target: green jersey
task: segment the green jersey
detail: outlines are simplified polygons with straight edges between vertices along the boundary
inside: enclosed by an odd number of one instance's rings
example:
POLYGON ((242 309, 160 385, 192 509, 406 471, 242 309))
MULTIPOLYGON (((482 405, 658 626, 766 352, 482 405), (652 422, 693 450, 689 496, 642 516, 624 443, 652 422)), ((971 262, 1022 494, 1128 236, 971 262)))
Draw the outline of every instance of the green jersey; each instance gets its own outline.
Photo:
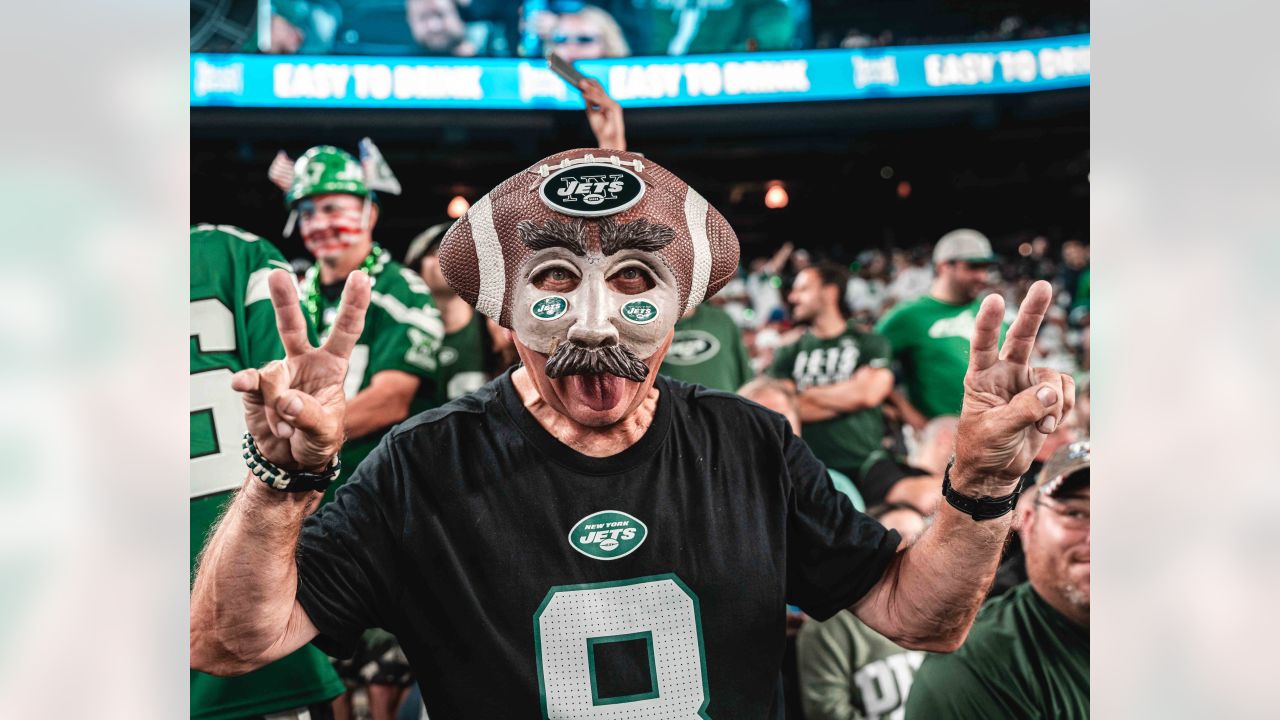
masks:
MULTIPOLYGON (((850 379, 857 369, 865 366, 884 368, 889 364, 889 345, 882 336, 856 330, 851 323, 847 323, 844 332, 832 338, 822 339, 807 331, 797 342, 777 350, 768 374, 774 377, 793 380, 799 393, 811 387, 836 383, 850 379)), ((803 423, 801 435, 815 455, 826 464, 858 478, 862 465, 880 448, 884 430, 882 411, 878 406, 845 414, 829 420, 803 423)))
MULTIPOLYGON (((246 428, 241 400, 231 386, 231 376, 239 370, 254 368, 284 356, 268 292, 267 275, 276 268, 290 269, 279 251, 267 242, 236 227, 201 225, 190 229, 190 458, 190 529, 191 569, 194 574, 197 557, 223 506, 247 475, 240 447, 246 428)), ((277 662, 246 675, 233 678, 220 678, 195 671, 190 672, 191 717, 205 719, 239 718, 286 710, 332 699, 343 692, 343 686, 324 654, 309 645, 277 662)))
MULTIPOLYGON (((952 305, 927 296, 898 304, 881 319, 875 330, 890 342, 894 361, 899 364, 908 399, 928 419, 943 415, 959 415, 963 400, 963 381, 968 366, 970 341, 980 300, 964 305, 952 305)), ((1002 327, 1001 341, 1006 328, 1002 327)))
POLYGON ((808 620, 801 628, 796 639, 797 668, 804 712, 807 720, 877 720, 881 718, 900 718, 916 672, 924 658, 924 652, 903 649, 867 626, 849 611, 843 610, 825 621, 808 620))
MULTIPOLYGON (((427 286, 418 274, 391 260, 390 255, 376 245, 365 264, 373 282, 363 331, 351 354, 344 384, 344 394, 348 401, 369 386, 375 374, 389 370, 401 371, 420 377, 420 384, 411 405, 410 415, 429 408, 435 392, 437 363, 436 356, 443 334, 443 325, 427 286)), ((343 282, 330 287, 319 287, 318 268, 312 266, 303 280, 304 305, 316 326, 323 343, 336 320, 343 282)), ((378 443, 389 427, 346 441, 341 452, 342 469, 341 478, 326 491, 326 498, 331 498, 343 479, 351 477, 358 465, 378 443)))
POLYGON ((1089 664, 1089 630, 1074 624, 1044 601, 1027 582, 985 604, 964 644, 953 654, 929 655, 917 673, 907 706, 907 718, 994 718, 998 717, 1071 719, 1088 718, 1090 709, 1089 664))
POLYGON ((484 336, 480 325, 486 320, 479 312, 473 312, 470 321, 458 331, 445 335, 437 356, 438 374, 432 406, 439 406, 481 387, 488 381, 484 365, 484 336))
MULTIPOLYGON (((795 27, 788 4, 782 0, 649 0, 636 3, 637 7, 648 6, 647 19, 651 25, 652 35, 647 54, 678 55, 754 50, 782 50, 790 47, 795 27)), ((643 50, 636 48, 634 54, 646 54, 643 50)))
POLYGON ((750 361, 739 329, 727 312, 716 306, 704 303, 698 307, 691 317, 683 318, 676 323, 672 343, 660 369, 660 373, 682 381, 728 392, 735 392, 753 377, 750 361))

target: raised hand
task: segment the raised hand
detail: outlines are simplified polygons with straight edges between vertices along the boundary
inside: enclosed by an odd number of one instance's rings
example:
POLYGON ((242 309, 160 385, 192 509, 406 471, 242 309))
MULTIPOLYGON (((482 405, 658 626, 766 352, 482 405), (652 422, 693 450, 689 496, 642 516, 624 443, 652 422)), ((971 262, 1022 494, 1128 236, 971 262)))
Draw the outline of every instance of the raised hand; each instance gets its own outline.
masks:
POLYGON ((1029 467, 1043 443, 1074 405, 1075 388, 1072 376, 1045 368, 1032 368, 1029 363, 1037 332, 1053 298, 1050 283, 1038 280, 1030 288, 1006 336, 1003 347, 997 350, 1004 309, 1004 299, 996 293, 986 297, 978 312, 972 337, 969 365, 964 382, 964 399, 957 433, 952 482, 964 494, 996 497, 1009 493, 1029 467))
POLYGON ((622 107, 607 94, 600 83, 593 79, 585 78, 580 81, 579 88, 583 95, 586 107, 586 112, 590 126, 596 138, 598 147, 623 151, 627 150, 622 107))
POLYGON ((285 270, 274 270, 269 277, 269 286, 279 334, 286 353, 285 359, 274 361, 259 369, 242 370, 232 377, 232 387, 242 394, 248 428, 261 452, 273 463, 287 470, 322 471, 342 447, 345 404, 343 385, 350 354, 363 330, 365 314, 370 298, 370 279, 365 273, 357 272, 348 276, 334 327, 326 342, 319 348, 311 346, 293 280, 285 270))

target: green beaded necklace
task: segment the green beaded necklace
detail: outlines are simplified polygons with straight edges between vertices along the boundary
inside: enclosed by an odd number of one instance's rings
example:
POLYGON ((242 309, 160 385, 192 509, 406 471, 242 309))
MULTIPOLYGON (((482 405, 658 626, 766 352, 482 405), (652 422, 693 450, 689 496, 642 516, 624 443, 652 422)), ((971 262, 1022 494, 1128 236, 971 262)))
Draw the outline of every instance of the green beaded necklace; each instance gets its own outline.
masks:
MULTIPOLYGON (((316 328, 317 334, 323 337, 327 332, 328 328, 323 326, 320 314, 321 297, 318 264, 313 264, 306 272, 302 283, 303 299, 303 305, 316 328)), ((370 276, 372 284, 376 283, 376 278, 387 262, 383 259, 384 250, 374 241, 370 252, 355 271, 364 272, 370 276)))

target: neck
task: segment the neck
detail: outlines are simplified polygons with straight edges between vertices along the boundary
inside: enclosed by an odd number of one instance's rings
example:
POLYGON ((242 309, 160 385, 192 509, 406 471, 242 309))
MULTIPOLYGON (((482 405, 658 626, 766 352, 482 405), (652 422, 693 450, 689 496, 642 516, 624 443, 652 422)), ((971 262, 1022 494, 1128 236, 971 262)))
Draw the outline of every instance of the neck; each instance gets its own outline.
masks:
POLYGON ((820 339, 827 339, 835 337, 843 333, 848 325, 837 309, 829 308, 822 311, 814 320, 811 327, 813 334, 820 339))
POLYGON ((372 244, 365 245, 365 252, 356 254, 349 259, 346 255, 331 259, 319 260, 320 276, 321 283, 327 285, 343 280, 352 272, 359 268, 362 263, 372 250, 372 244))
POLYGON ((512 374, 512 380, 524 406, 541 426, 556 439, 578 452, 589 457, 608 457, 620 453, 640 440, 654 420, 659 393, 656 387, 651 387, 645 397, 636 408, 615 424, 604 427, 591 427, 579 424, 551 407, 541 395, 525 367, 521 367, 512 374))
POLYGON ((966 300, 957 292, 956 292, 946 280, 942 278, 936 278, 931 286, 930 293, 931 297, 942 302, 955 305, 966 304, 966 300))
POLYGON ((460 331, 471 321, 474 311, 472 307, 455 293, 447 291, 433 291, 431 294, 442 317, 445 333, 450 334, 460 331))

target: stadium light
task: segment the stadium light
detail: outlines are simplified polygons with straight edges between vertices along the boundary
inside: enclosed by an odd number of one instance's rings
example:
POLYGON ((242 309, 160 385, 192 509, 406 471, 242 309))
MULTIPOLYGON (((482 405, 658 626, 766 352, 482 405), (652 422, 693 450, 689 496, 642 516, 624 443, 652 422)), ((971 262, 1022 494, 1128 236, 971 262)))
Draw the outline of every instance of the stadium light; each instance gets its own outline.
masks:
POLYGON ((766 192, 764 198, 765 206, 771 209, 778 209, 785 208, 789 202, 789 197, 784 184, 780 181, 775 180, 768 183, 766 192))
POLYGON ((462 195, 457 195, 451 199, 447 207, 447 214, 450 218, 457 219, 467 212, 471 204, 462 195))

